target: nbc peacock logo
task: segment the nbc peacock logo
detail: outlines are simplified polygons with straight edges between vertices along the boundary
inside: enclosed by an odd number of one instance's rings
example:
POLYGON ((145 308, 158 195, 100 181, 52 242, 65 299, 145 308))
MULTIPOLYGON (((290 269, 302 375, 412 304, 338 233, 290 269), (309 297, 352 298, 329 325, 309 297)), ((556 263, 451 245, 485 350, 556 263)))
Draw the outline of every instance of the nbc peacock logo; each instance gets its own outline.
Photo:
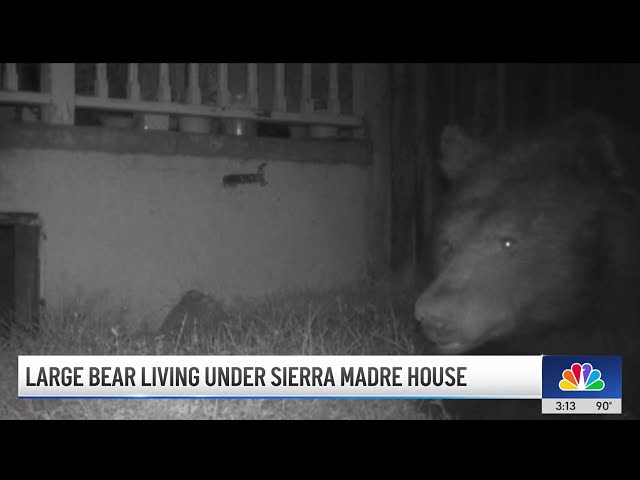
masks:
POLYGON ((563 372, 563 378, 559 383, 560 390, 565 391, 600 391, 604 389, 605 383, 601 378, 601 374, 600 370, 596 369, 589 363, 579 364, 581 363, 573 363, 570 369, 565 369, 563 372))

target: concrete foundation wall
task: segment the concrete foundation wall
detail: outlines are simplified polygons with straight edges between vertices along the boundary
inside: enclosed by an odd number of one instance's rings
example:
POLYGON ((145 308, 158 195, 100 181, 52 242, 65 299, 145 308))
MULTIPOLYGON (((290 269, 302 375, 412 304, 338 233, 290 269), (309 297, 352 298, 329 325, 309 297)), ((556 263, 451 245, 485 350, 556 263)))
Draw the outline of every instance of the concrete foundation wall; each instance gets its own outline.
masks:
POLYGON ((44 230, 40 248, 41 295, 51 307, 79 298, 104 295, 120 308, 128 321, 146 321, 156 325, 187 289, 195 288, 224 297, 260 295, 271 292, 305 288, 320 289, 355 284, 362 279, 367 267, 371 170, 367 145, 357 142, 308 141, 222 137, 165 132, 133 132, 97 128, 29 126, 2 127, 0 131, 0 212, 29 212, 38 213, 44 230), (252 183, 230 188, 222 187, 225 174, 253 174, 264 161, 266 185, 252 183))

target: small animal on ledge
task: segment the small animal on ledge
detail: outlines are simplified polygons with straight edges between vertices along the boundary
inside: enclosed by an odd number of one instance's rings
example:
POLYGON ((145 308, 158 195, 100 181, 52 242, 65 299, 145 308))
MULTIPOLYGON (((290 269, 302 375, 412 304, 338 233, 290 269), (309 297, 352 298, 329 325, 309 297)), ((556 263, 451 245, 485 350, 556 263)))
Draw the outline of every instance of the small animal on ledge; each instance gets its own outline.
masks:
POLYGON ((267 183, 265 177, 264 170, 267 164, 263 163, 258 166, 257 173, 249 174, 235 174, 225 175, 223 178, 223 186, 226 188, 235 187, 240 184, 246 184, 257 183, 264 187, 267 183))

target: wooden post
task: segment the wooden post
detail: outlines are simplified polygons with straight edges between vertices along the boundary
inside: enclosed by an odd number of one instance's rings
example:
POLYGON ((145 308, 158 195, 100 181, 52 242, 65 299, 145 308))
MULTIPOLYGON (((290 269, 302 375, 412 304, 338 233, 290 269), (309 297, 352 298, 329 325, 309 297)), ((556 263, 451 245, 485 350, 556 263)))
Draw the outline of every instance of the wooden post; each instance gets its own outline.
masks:
POLYGON ((389 273, 390 243, 391 159, 391 64, 357 64, 357 69, 362 69, 365 89, 362 94, 362 112, 366 118, 368 133, 371 143, 372 162, 371 211, 369 231, 370 237, 369 249, 370 253, 369 273, 376 279, 389 273))
POLYGON ((561 92, 562 96, 560 103, 560 112, 563 114, 572 110, 575 106, 575 90, 576 86, 575 77, 576 70, 578 65, 571 63, 565 63, 563 64, 559 64, 559 72, 562 88, 561 92))
MULTIPOLYGON (((530 64, 526 63, 520 63, 513 66, 513 73, 511 82, 512 88, 511 105, 507 107, 507 112, 511 111, 507 116, 505 123, 507 129, 512 129, 515 127, 519 129, 524 129, 528 127, 530 120, 529 98, 530 94, 529 82, 530 78, 530 64)), ((505 89, 509 89, 508 79, 505 83, 505 89)))
POLYGON ((314 113, 314 107, 312 95, 312 63, 303 63, 302 80, 301 108, 301 113, 314 113))
POLYGON ((129 63, 128 68, 127 96, 129 100, 136 101, 140 101, 140 86, 138 78, 138 63, 129 63))
POLYGON ((498 108, 497 130, 500 135, 506 131, 507 119, 507 89, 506 66, 504 63, 497 63, 497 86, 498 108))
POLYGON ((159 63, 159 81, 157 97, 159 102, 171 102, 170 76, 169 75, 169 63, 159 63))
POLYGON ((252 109, 258 109, 259 102, 258 91, 257 63, 247 63, 248 85, 248 93, 249 107, 252 109))
POLYGON ((624 107, 624 116, 625 120, 635 123, 638 104, 637 103, 636 84, 635 79, 638 65, 634 64, 624 64, 620 66, 621 71, 620 73, 622 84, 622 99, 624 107))
POLYGON ((397 63, 393 65, 391 120, 391 197, 390 262, 392 271, 404 274, 409 272, 413 273, 412 267, 413 263, 415 204, 414 191, 415 173, 415 147, 416 135, 415 112, 412 108, 415 104, 415 96, 412 97, 412 86, 416 77, 411 75, 411 64, 397 63))
POLYGON ((449 73, 448 82, 449 86, 448 91, 449 91, 448 104, 448 124, 455 124, 457 120, 456 111, 456 97, 457 93, 456 84, 456 65, 452 62, 449 66, 449 73))
POLYGON ((96 63, 96 78, 94 86, 94 95, 101 98, 108 98, 108 88, 107 67, 107 63, 96 63))
POLYGON ((285 63, 275 63, 274 86, 274 95, 273 110, 281 112, 286 112, 287 108, 287 101, 285 91, 285 63))
POLYGON ((13 91, 18 91, 18 82, 17 63, 5 63, 4 78, 3 80, 4 90, 13 91))
POLYGON ((366 96, 365 87, 366 89, 365 80, 365 64, 361 63, 352 63, 352 81, 353 85, 352 89, 353 115, 360 117, 363 121, 363 128, 356 129, 353 135, 357 138, 363 138, 367 135, 365 121, 365 100, 366 96))
POLYGON ((471 65, 470 75, 473 81, 472 85, 473 87, 473 101, 469 103, 471 110, 471 129, 472 135, 476 138, 480 136, 482 130, 484 103, 486 99, 486 92, 483 91, 484 77, 483 79, 482 65, 475 63, 471 65))
POLYGON ((415 225, 415 258, 414 263, 416 278, 423 278, 428 281, 434 268, 434 261, 432 244, 433 232, 433 220, 437 200, 435 167, 428 151, 428 99, 427 95, 428 67, 423 63, 416 66, 416 147, 417 167, 415 189, 416 208, 415 225))
POLYGON ((202 99, 201 96, 201 90, 199 84, 199 63, 188 63, 188 85, 186 95, 187 99, 187 103, 197 105, 201 104, 202 99))
POLYGON ((230 104, 230 93, 228 87, 228 63, 218 63, 218 90, 217 94, 218 98, 218 107, 228 107, 230 104))
POLYGON ((338 69, 339 63, 329 63, 329 93, 328 108, 330 112, 336 114, 340 114, 341 110, 339 95, 338 69))
POLYGON ((46 63, 41 66, 41 74, 43 90, 51 94, 51 100, 49 104, 42 107, 42 118, 44 122, 54 124, 74 124, 75 106, 75 63, 46 63))

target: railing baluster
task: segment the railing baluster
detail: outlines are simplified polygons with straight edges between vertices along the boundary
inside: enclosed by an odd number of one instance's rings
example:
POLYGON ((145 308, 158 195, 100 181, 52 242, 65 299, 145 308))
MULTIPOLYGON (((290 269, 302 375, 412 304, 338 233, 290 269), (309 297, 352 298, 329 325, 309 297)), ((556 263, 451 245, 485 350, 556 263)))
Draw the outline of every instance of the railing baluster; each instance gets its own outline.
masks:
POLYGON ((506 65, 503 63, 497 63, 497 80, 498 114, 497 125, 498 133, 503 133, 506 131, 507 113, 507 94, 506 90, 507 86, 506 81, 506 65))
POLYGON ((171 94, 169 72, 169 63, 159 63, 159 79, 157 96, 159 102, 171 102, 171 94))
POLYGON ((248 63, 248 91, 249 105, 251 109, 257 109, 259 104, 258 91, 257 63, 248 63))
POLYGON ((286 106, 285 83, 285 63, 275 63, 274 93, 273 110, 277 111, 286 112, 287 106, 286 106))
MULTIPOLYGON (((415 96, 416 100, 416 131, 417 159, 420 171, 424 174, 425 171, 430 171, 431 166, 427 159, 427 122, 428 118, 427 89, 427 63, 418 63, 415 71, 416 87, 416 92, 415 96)), ((418 180, 421 181, 423 177, 418 180)))
POLYGON ((352 63, 352 74, 353 90, 352 94, 353 102, 353 114, 357 116, 363 116, 365 109, 365 77, 364 73, 365 69, 365 64, 361 63, 352 63))
POLYGON ((314 113, 314 107, 312 95, 312 63, 303 63, 302 80, 301 108, 302 113, 314 113))
POLYGON ((5 63, 4 77, 3 81, 4 89, 10 91, 18 91, 18 84, 17 63, 5 63))
POLYGON ((339 95, 338 76, 338 63, 329 63, 329 91, 328 108, 331 113, 339 114, 341 110, 339 95))
POLYGON ((448 69, 448 79, 449 89, 448 106, 448 123, 453 124, 457 121, 456 112, 457 110, 456 105, 457 101, 456 94, 457 96, 456 82, 457 84, 456 75, 456 63, 450 63, 448 69))
POLYGON ((43 91, 50 93, 51 97, 50 103, 42 107, 42 118, 44 122, 54 124, 74 124, 75 106, 75 63, 50 63, 41 65, 41 72, 43 91))
POLYGON ((107 67, 107 63, 96 63, 96 78, 94 86, 94 93, 97 97, 104 98, 108 98, 108 90, 107 67))
POLYGON ((218 107, 228 107, 230 103, 230 93, 228 87, 228 63, 218 63, 218 107))
MULTIPOLYGON (((353 115, 363 118, 365 114, 365 100, 366 96, 365 87, 365 63, 352 63, 352 103, 353 115)), ((354 131, 354 136, 357 138, 363 138, 365 134, 364 128, 359 128, 354 131)))
POLYGON ((199 63, 188 63, 188 85, 186 95, 187 99, 187 103, 199 105, 202 101, 201 91, 199 83, 199 63))
POLYGON ((127 96, 129 100, 136 101, 140 101, 140 86, 138 78, 138 63, 129 63, 128 68, 127 96))

